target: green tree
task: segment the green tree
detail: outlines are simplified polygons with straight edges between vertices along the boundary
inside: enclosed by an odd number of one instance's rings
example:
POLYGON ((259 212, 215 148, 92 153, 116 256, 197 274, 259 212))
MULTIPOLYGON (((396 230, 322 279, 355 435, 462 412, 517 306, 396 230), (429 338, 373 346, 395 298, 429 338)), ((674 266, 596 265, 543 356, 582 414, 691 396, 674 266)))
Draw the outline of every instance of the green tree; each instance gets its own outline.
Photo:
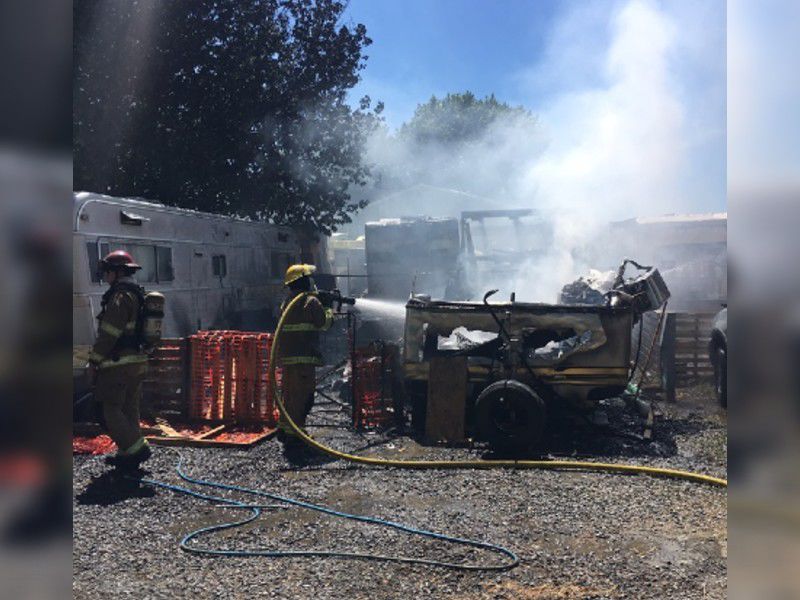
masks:
POLYGON ((447 94, 442 100, 433 95, 427 103, 418 105, 410 121, 402 125, 399 134, 402 139, 422 144, 435 144, 445 146, 453 146, 482 140, 493 125, 502 120, 521 119, 534 123, 535 119, 528 110, 521 107, 513 107, 497 100, 493 94, 483 99, 479 99, 472 93, 468 92, 447 94))
POLYGON ((118 195, 146 197, 181 206, 309 227, 327 233, 350 220, 349 214, 367 202, 351 200, 350 189, 364 185, 370 174, 362 159, 365 138, 380 121, 381 103, 371 110, 369 97, 354 111, 346 102, 347 93, 358 81, 367 58, 362 52, 371 42, 363 25, 341 25, 345 4, 339 0, 194 0, 190 2, 75 0, 74 11, 73 138, 76 188, 118 195))
POLYGON ((402 126, 394 136, 382 130, 383 138, 373 137, 373 147, 381 147, 381 154, 378 158, 377 178, 383 190, 401 189, 420 183, 454 189, 500 200, 502 196, 512 192, 511 188, 540 144, 536 118, 526 109, 498 101, 493 94, 480 100, 470 91, 462 93, 451 93, 440 99, 434 96, 426 103, 418 105, 412 118, 402 126))

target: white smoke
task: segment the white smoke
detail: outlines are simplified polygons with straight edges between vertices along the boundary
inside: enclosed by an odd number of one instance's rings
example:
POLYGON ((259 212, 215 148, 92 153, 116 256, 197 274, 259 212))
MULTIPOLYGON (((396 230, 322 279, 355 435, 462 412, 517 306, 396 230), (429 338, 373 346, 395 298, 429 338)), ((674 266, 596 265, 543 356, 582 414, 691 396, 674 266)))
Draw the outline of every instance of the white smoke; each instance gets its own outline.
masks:
MULTIPOLYGON (((675 60, 679 54, 683 62, 697 58, 697 46, 681 37, 683 29, 666 10, 647 0, 631 0, 609 15, 601 15, 595 7, 577 4, 545 53, 551 78, 556 70, 561 78, 571 64, 600 69, 582 85, 567 86, 541 106, 529 107, 538 119, 534 129, 518 120, 496 122, 485 137, 453 156, 437 147, 404 144, 383 132, 371 142, 370 157, 378 165, 394 165, 394 175, 422 171, 425 184, 468 190, 494 200, 487 208, 532 208, 547 220, 554 234, 552 243, 525 263, 503 292, 516 291, 519 300, 553 302, 562 286, 597 264, 580 258, 582 247, 609 222, 637 216, 696 211, 701 207, 725 200, 696 197, 695 189, 713 189, 701 175, 698 187, 695 160, 699 148, 725 132, 697 130, 698 117, 686 107, 697 99, 689 99, 675 60), (596 44, 582 44, 580 26, 605 29, 608 41, 598 57, 596 44), (569 47, 560 59, 555 59, 566 42, 564 32, 575 37, 575 47, 569 47)), ((430 214, 429 198, 415 206, 412 198, 403 203, 403 214, 430 214)), ((625 251, 609 248, 605 262, 621 259, 625 251)), ((694 37, 705 35, 701 26, 687 28, 694 37)), ((724 121, 724 97, 716 115, 724 121)), ((535 76, 545 73, 540 65, 529 70, 535 76)), ((706 111, 710 108, 693 106, 694 113, 706 111)), ((724 23, 714 23, 712 29, 724 28, 724 23)), ((724 70, 724 47, 722 64, 711 67, 724 70)), ((724 156, 724 142, 717 147, 724 156)))
POLYGON ((611 21, 612 41, 606 53, 603 67, 607 86, 561 95, 539 113, 550 143, 547 152, 531 161, 520 182, 519 196, 524 197, 536 190, 536 208, 552 216, 555 243, 549 256, 532 259, 517 282, 520 293, 534 299, 552 301, 563 284, 583 273, 591 266, 576 260, 575 251, 610 221, 646 214, 678 212, 689 204, 681 201, 682 170, 685 166, 686 154, 682 140, 686 137, 683 108, 676 94, 669 67, 669 55, 675 44, 675 25, 652 5, 638 0, 627 4, 611 21))

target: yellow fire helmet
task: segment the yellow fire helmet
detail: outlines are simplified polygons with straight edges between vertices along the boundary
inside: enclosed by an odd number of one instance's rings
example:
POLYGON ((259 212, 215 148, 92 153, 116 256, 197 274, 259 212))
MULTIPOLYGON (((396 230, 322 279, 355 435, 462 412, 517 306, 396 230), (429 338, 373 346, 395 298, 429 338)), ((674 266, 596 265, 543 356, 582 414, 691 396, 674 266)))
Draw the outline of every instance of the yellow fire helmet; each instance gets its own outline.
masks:
POLYGON ((288 267, 285 276, 284 285, 287 286, 305 276, 311 276, 316 271, 316 267, 314 265, 304 264, 296 264, 288 267))

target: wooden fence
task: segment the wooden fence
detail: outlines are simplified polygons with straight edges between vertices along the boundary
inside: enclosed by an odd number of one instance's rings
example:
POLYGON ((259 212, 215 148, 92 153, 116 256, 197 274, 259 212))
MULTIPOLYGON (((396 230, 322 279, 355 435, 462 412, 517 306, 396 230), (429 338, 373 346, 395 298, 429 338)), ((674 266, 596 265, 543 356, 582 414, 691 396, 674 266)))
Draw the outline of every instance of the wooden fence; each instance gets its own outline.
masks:
POLYGON ((713 369, 708 356, 708 346, 714 313, 684 313, 670 312, 665 316, 660 332, 657 331, 660 312, 651 312, 644 315, 640 325, 633 329, 632 358, 636 356, 639 337, 639 327, 642 327, 640 359, 632 381, 637 384, 641 379, 643 389, 662 394, 670 401, 674 401, 676 388, 686 387, 712 379, 713 369), (657 337, 646 373, 644 369, 647 356, 657 334, 657 337))
POLYGON ((712 380, 713 370, 708 353, 708 347, 714 315, 713 313, 669 313, 665 321, 661 345, 661 371, 662 387, 668 400, 674 401, 676 388, 688 386, 712 380))

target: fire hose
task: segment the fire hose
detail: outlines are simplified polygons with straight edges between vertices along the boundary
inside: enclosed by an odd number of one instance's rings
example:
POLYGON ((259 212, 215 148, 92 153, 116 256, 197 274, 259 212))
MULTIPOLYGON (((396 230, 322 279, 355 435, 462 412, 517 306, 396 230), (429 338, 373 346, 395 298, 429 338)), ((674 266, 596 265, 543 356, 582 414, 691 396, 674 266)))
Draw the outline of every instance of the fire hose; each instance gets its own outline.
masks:
POLYGON ((676 479, 727 487, 727 480, 709 475, 669 468, 627 464, 583 461, 494 459, 452 460, 405 460, 358 456, 326 446, 313 438, 303 429, 297 425, 288 413, 283 402, 282 395, 276 383, 275 371, 281 332, 283 328, 285 319, 294 305, 307 297, 306 293, 297 296, 290 301, 280 317, 274 334, 269 363, 269 378, 274 389, 276 402, 281 416, 293 434, 309 446, 322 453, 337 459, 370 466, 412 469, 487 469, 494 468, 563 470, 600 472, 622 474, 637 474, 676 479))
POLYGON ((225 497, 202 493, 185 487, 150 479, 134 479, 144 484, 214 503, 225 508, 247 510, 251 513, 241 519, 206 526, 190 532, 182 538, 179 545, 182 550, 193 554, 222 557, 265 557, 276 558, 299 557, 318 557, 374 560, 441 567, 466 571, 506 571, 519 565, 519 557, 508 548, 488 542, 460 538, 413 527, 384 519, 342 512, 323 506, 263 491, 191 477, 183 469, 183 457, 178 450, 173 449, 180 457, 175 469, 178 476, 184 481, 191 484, 266 498, 284 504, 251 504, 225 497), (258 519, 263 510, 293 506, 359 522, 393 529, 407 534, 430 538, 451 544, 476 548, 499 554, 508 559, 502 562, 489 564, 453 563, 444 561, 414 557, 394 556, 363 552, 348 552, 328 550, 286 550, 214 548, 195 544, 200 537, 207 537, 216 532, 242 527, 258 519))

